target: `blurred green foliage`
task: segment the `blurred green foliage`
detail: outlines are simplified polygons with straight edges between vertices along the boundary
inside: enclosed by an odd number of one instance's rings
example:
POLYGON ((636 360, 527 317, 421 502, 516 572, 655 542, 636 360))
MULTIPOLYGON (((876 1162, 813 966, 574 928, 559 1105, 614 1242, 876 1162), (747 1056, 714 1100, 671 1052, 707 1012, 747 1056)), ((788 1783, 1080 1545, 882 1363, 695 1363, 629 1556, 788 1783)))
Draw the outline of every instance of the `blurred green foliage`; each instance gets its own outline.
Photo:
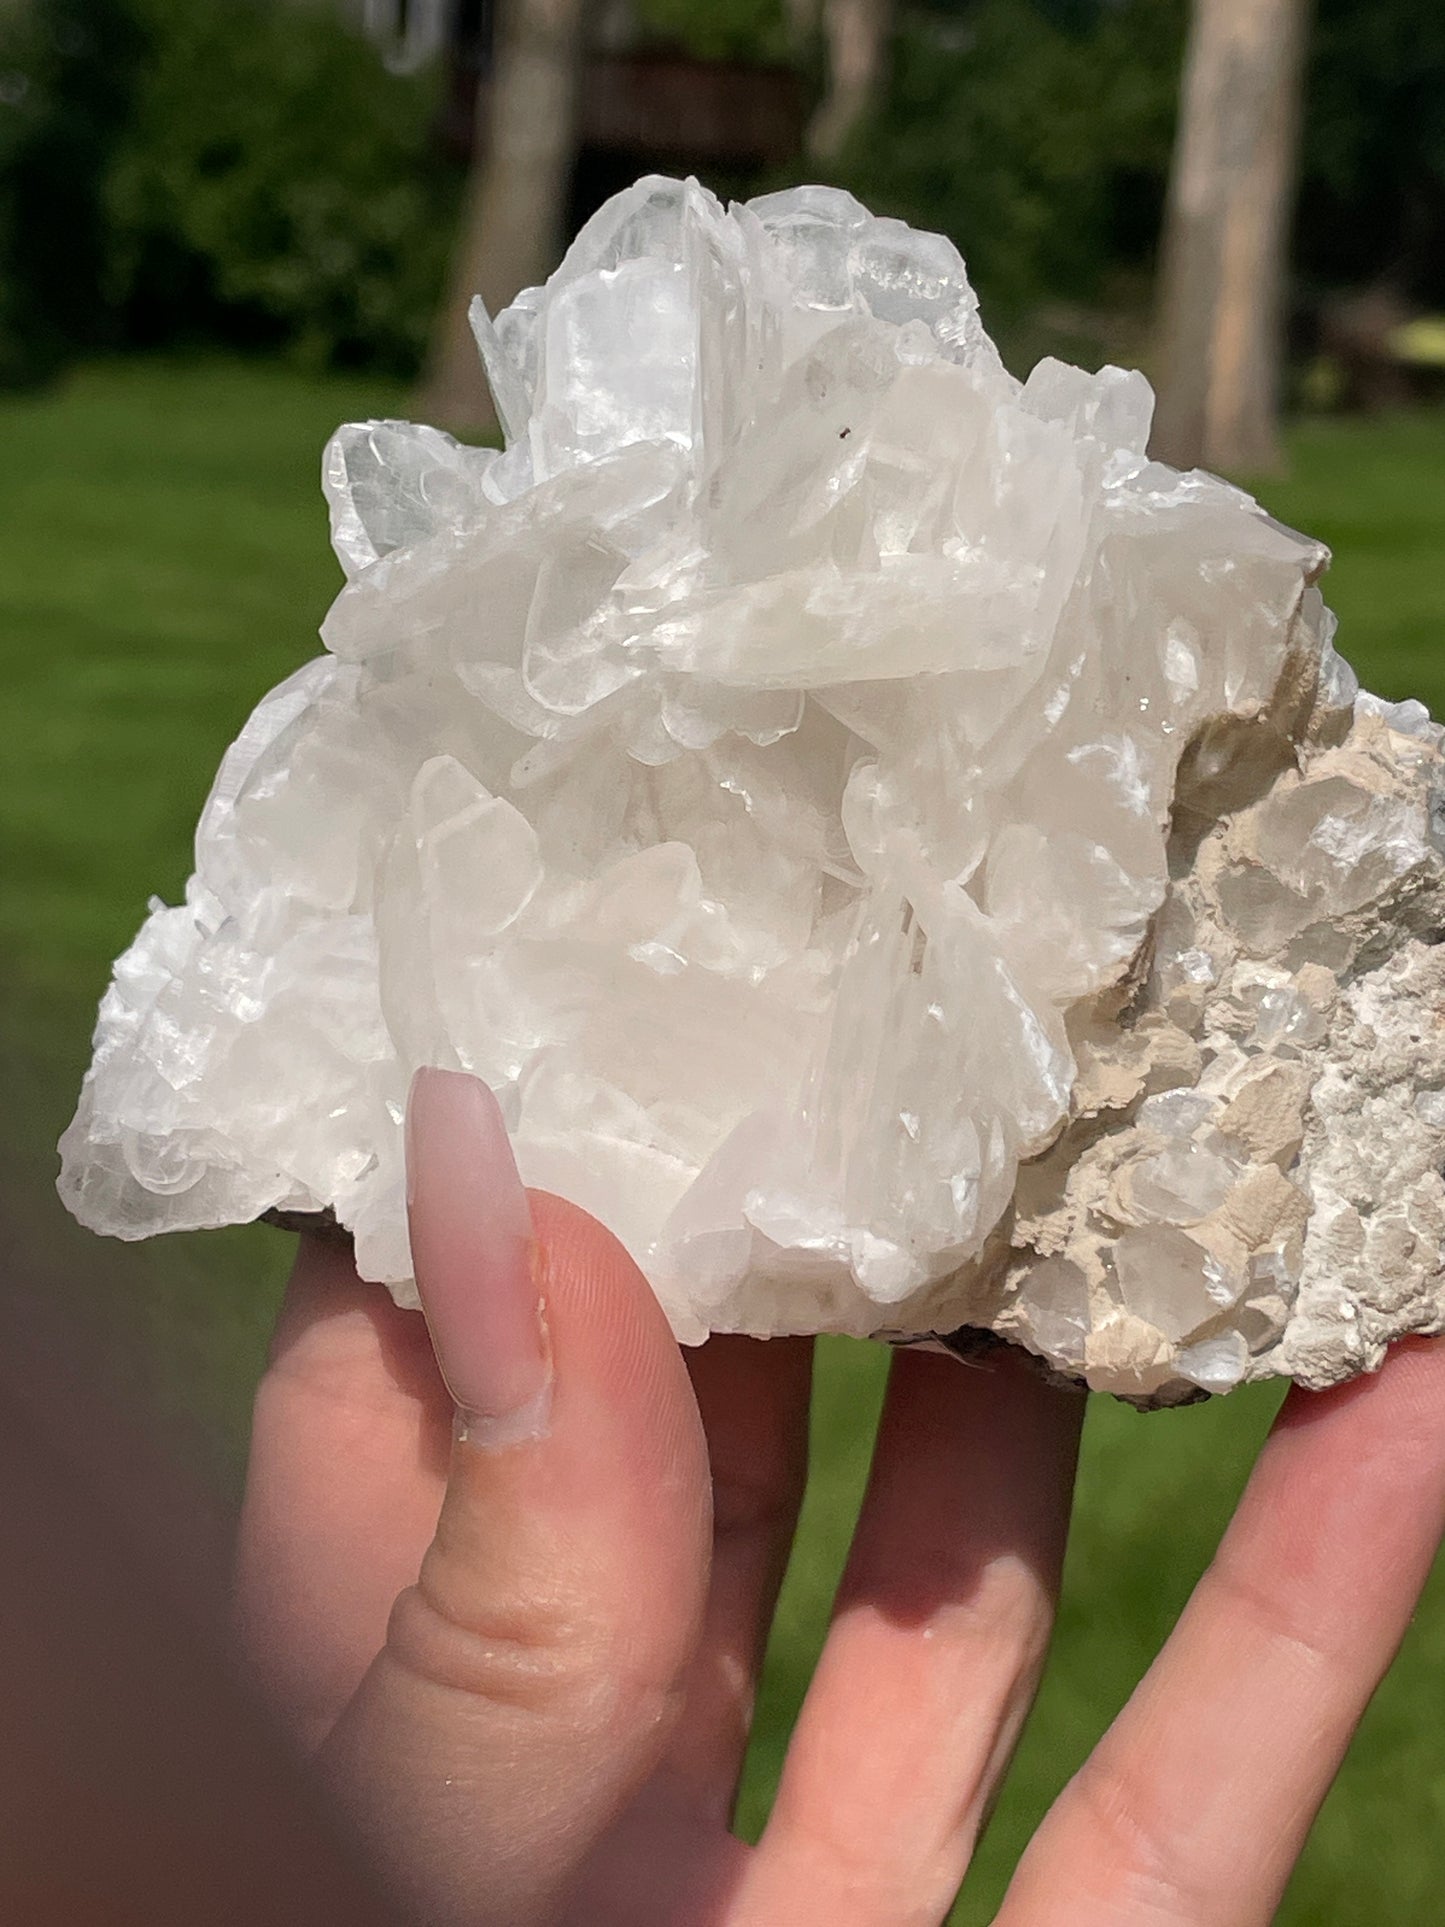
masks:
MULTIPOLYGON (((423 346, 453 229, 459 182, 437 141, 439 74, 399 75, 334 6, 265 0, 12 0, 0 9, 0 384, 47 376, 76 353, 104 344, 151 347, 203 341, 278 349, 302 364, 410 373, 423 346)), ((1167 177, 1189 0, 912 0, 900 6, 883 89, 840 160, 835 177, 876 208, 951 234, 965 251, 992 325, 1019 346, 1019 322, 1049 305, 1082 304, 1143 316, 1167 177)), ((1295 266, 1307 294, 1389 279, 1412 301, 1445 305, 1445 8, 1415 0, 1318 0, 1306 92, 1295 266)), ((634 0, 638 28, 704 59, 799 62, 808 87, 822 83, 821 39, 797 43, 782 0, 634 0)), ((816 172, 800 155, 787 178, 816 172)))
POLYGON ((786 59, 792 49, 783 0, 634 0, 634 12, 640 30, 658 40, 675 44, 701 59, 731 59, 758 62, 786 59))
MULTIPOLYGON (((877 109, 858 130, 842 165, 847 184, 874 206, 952 234, 964 251, 988 312, 1005 326, 1045 300, 1106 298, 1122 272, 1149 270, 1159 236, 1189 9, 1188 0, 917 0, 900 8, 890 76, 877 109)), ((1390 280, 1409 301, 1445 304, 1445 7, 1416 0, 1317 0, 1310 40, 1299 161, 1300 193, 1292 256, 1306 293, 1390 280)))
POLYGON ((0 384, 9 385, 50 374, 76 349, 100 344, 109 334, 100 285, 107 240, 102 181, 125 124, 145 44, 127 0, 52 0, 0 12, 0 384))
POLYGON ((1437 308, 1445 306, 1445 8, 1435 0, 1316 0, 1307 90, 1295 256, 1306 276, 1322 286, 1354 285, 1389 277, 1409 297, 1437 308))
POLYGON ((393 369, 411 366, 425 338, 451 237, 452 176, 436 157, 430 132, 435 102, 430 81, 388 72, 374 47, 324 7, 282 7, 241 0, 222 6, 187 0, 130 0, 146 23, 150 44, 127 127, 114 155, 104 192, 110 230, 109 293, 137 334, 170 339, 174 316, 201 290, 213 313, 288 348, 297 359, 314 366, 359 361, 393 369))
POLYGON ((1105 7, 1066 7, 1025 0, 979 0, 965 9, 903 12, 897 31, 888 86, 876 113, 859 129, 841 163, 844 180, 869 206, 948 233, 960 243, 992 324, 1009 323, 1046 298, 1092 298, 1112 271, 1148 260, 1158 231, 1176 107, 1183 15, 1179 0, 1117 0, 1105 7))
POLYGON ((73 351, 99 342, 150 347, 205 340, 277 349, 304 365, 411 369, 425 340, 450 243, 458 182, 433 139, 436 78, 393 74, 374 46, 328 7, 278 5, 272 0, 21 0, 0 26, 0 372, 10 382, 47 375, 73 351))

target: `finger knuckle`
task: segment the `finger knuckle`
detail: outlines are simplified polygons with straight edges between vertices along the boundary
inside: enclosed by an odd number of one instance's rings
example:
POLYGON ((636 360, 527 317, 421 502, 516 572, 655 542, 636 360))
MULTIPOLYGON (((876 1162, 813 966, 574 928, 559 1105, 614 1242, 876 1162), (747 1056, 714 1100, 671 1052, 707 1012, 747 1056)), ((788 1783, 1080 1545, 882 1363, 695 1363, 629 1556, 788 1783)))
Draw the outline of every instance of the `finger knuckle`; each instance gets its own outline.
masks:
POLYGON ((542 1711, 563 1697, 574 1707, 596 1693, 608 1674, 594 1629, 563 1599, 534 1596, 510 1601, 480 1597, 433 1579, 424 1567, 420 1580, 398 1597, 391 1615, 387 1643, 392 1658, 409 1674, 430 1686, 526 1711, 542 1711))
POLYGON ((1096 1887, 1107 1886, 1123 1916, 1126 1907, 1159 1924, 1200 1920, 1203 1896, 1179 1859, 1168 1829, 1156 1821, 1147 1784, 1128 1763, 1115 1760, 1106 1750, 1096 1750, 1074 1776, 1069 1793, 1079 1806, 1090 1840, 1096 1887))
POLYGON ((393 1663, 425 1686, 531 1716, 546 1717, 564 1708, 568 1722, 577 1732, 609 1729, 624 1711, 630 1727, 663 1725, 675 1718, 684 1694, 684 1669, 633 1637, 631 1628, 608 1623, 564 1589, 529 1588, 512 1595, 481 1594, 425 1561, 418 1583, 397 1597, 388 1627, 387 1648, 393 1663))
POLYGON ((1286 1591, 1221 1550, 1212 1563, 1206 1579, 1236 1621, 1262 1639, 1275 1657, 1303 1674, 1330 1673, 1338 1663, 1329 1629, 1316 1598, 1306 1596, 1293 1601, 1286 1591))

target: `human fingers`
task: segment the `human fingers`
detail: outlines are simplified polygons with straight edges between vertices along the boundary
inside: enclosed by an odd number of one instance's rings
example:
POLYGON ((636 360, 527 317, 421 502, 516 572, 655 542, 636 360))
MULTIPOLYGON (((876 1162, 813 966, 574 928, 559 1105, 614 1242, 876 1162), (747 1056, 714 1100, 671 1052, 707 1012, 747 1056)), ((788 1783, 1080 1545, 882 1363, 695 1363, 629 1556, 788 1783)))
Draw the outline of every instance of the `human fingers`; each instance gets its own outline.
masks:
POLYGON ((756 1340, 726 1334, 685 1353, 707 1438, 713 1498, 713 1542, 711 1577, 702 1631, 685 1683, 683 1708, 663 1761, 617 1827, 609 1832, 579 1885, 577 1905, 569 1920, 597 1927, 614 1922, 640 1927, 685 1920, 695 1927, 726 1919, 750 1853, 729 1831, 751 1724, 757 1681, 806 1482, 812 1342, 799 1339, 756 1340))
POLYGON ((1059 1798, 1021 1864, 998 1920, 1012 1927, 1163 1927, 1246 1927, 1271 1920, 1305 1837, 1368 1701, 1398 1647, 1445 1526, 1445 1346, 1415 1342, 1398 1347, 1378 1374, 1324 1394, 1291 1392, 1211 1565, 1158 1658, 1098 1748, 1059 1798))
POLYGON ((390 1609, 399 1591, 413 1580, 436 1526, 449 1451, 452 1411, 422 1318, 397 1307, 380 1287, 360 1282, 346 1247, 303 1236, 255 1406, 246 1491, 238 1541, 235 1603, 243 1648, 274 1710, 308 1749, 320 1744, 383 1644, 390 1609))
POLYGON ((713 1547, 710 1586, 702 1634, 689 1676, 686 1705, 664 1767, 672 1786, 695 1810, 721 1827, 729 1825, 750 1730, 758 1676, 806 1485, 812 1341, 721 1336, 686 1355, 708 1445, 713 1507, 713 1547))
POLYGON ((412 1255, 440 1366, 460 1414, 441 1517, 417 1584, 396 1600, 385 1645, 333 1732, 325 1758, 408 1903, 430 1922, 504 1922, 513 1927, 553 1918, 578 1864, 656 1765, 673 1728, 704 1602, 710 1522, 705 1439, 682 1360, 650 1288, 620 1246, 586 1214, 552 1197, 522 1193, 495 1101, 478 1081, 455 1073, 421 1072, 411 1098, 412 1255))
POLYGON ((961 1880, 985 1811, 1036 1688, 1054 1614, 1084 1399, 1046 1384, 1017 1356, 999 1355, 977 1370, 938 1356, 904 1352, 894 1359, 869 1483, 829 1635, 791 1743, 774 1811, 749 1873, 741 1919, 809 1927, 920 1927, 943 1919, 961 1880))

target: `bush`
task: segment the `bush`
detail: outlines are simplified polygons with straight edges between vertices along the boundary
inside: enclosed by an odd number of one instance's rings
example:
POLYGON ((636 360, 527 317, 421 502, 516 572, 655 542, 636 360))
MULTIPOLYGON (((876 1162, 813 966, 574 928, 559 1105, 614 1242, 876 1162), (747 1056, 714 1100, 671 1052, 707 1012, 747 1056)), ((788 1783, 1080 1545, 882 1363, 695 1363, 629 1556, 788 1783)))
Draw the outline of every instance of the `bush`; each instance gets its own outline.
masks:
POLYGON ((1007 325, 1047 299, 1090 299, 1108 271, 1148 262, 1157 239, 1175 113, 1184 19, 1182 0, 1116 0, 1108 6, 1045 0, 980 0, 967 8, 906 11, 899 24, 886 100, 854 139, 842 165, 846 183, 870 205, 954 237, 992 319, 1007 325))
POLYGON ((386 71, 376 50, 327 8, 268 5, 250 0, 130 0, 146 25, 150 51, 104 188, 109 231, 108 286, 130 339, 163 340, 194 330, 267 340, 312 366, 363 361, 403 371, 414 365, 430 321, 452 233, 454 183, 431 138, 434 102, 430 83, 386 71))
POLYGON ((10 25, 0 79, 0 380, 32 379, 98 342, 153 348, 198 340, 265 345, 312 367, 364 364, 404 373, 415 366, 429 326, 453 230, 457 182, 433 141, 434 82, 387 72, 374 46, 346 26, 334 9, 254 0, 31 0, 10 25))
POLYGON ((1295 238, 1296 261, 1315 286, 1359 286, 1385 279, 1409 300, 1445 308, 1445 8, 1409 0, 1316 0, 1301 151, 1301 190, 1295 238))
POLYGON ((762 62, 787 60, 792 41, 782 0, 633 0, 633 18, 644 34, 678 45, 697 58, 762 62))
POLYGON ((106 248, 102 182, 127 115, 144 41, 126 0, 47 0, 47 4, 0 12, 0 383, 11 385, 46 377, 77 348, 102 343, 111 329, 104 303, 102 264, 106 248))

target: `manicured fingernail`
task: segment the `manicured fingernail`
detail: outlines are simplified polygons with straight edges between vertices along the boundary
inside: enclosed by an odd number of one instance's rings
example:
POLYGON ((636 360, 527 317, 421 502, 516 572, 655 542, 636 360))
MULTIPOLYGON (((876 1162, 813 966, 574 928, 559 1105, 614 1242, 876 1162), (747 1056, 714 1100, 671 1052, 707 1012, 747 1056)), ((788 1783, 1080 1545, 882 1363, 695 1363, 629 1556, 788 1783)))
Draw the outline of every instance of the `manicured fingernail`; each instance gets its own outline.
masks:
POLYGON ((419 1293, 441 1371, 459 1412, 459 1437, 492 1449, 542 1435, 549 1418, 552 1370, 542 1304, 533 1264, 533 1228, 527 1199, 496 1098, 483 1081, 464 1073, 423 1067, 413 1078, 408 1108, 406 1152, 411 1249, 419 1293))

